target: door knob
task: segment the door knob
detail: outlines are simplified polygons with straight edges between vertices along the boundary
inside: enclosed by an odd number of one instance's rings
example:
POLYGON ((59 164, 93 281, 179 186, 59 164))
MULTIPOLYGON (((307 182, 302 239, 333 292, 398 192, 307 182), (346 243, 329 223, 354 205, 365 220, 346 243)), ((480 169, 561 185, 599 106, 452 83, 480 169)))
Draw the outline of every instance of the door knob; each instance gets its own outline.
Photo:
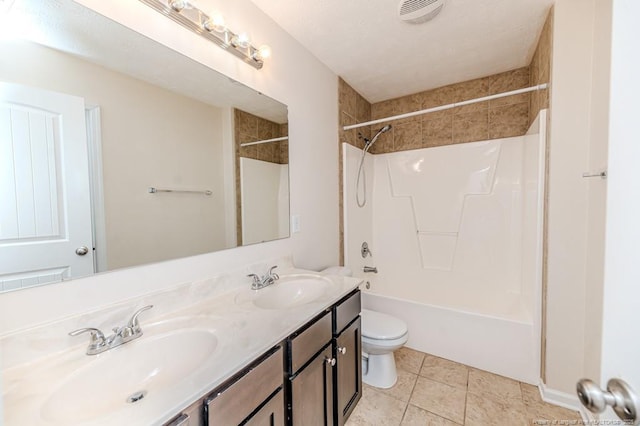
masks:
POLYGON ((337 352, 343 355, 345 355, 347 352, 347 348, 345 347, 338 347, 337 350, 337 352))
POLYGON ((336 364, 336 360, 337 359, 333 358, 326 357, 325 359, 325 363, 331 366, 335 366, 336 364))
POLYGON ((88 247, 84 246, 81 246, 75 250, 75 253, 80 256, 82 256, 86 255, 89 251, 88 247))
POLYGON ((577 383, 576 390, 581 403, 588 409, 595 413, 600 413, 604 411, 607 406, 611 406, 620 419, 630 421, 632 425, 639 425, 640 399, 635 391, 623 380, 614 378, 608 381, 606 391, 601 389, 597 384, 588 379, 582 379, 577 383))

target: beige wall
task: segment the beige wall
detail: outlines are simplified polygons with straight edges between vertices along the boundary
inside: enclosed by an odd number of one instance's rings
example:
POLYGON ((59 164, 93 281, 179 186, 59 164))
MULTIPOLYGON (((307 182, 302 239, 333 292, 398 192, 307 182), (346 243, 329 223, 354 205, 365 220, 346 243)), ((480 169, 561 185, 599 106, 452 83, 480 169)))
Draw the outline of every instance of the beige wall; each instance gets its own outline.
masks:
POLYGON ((51 49, 24 42, 5 42, 0 45, 0 55, 12 59, 10 67, 2 67, 0 79, 83 97, 88 105, 100 106, 108 270, 213 251, 225 247, 223 198, 221 113, 219 109, 51 49), (211 197, 171 194, 149 194, 147 190, 150 186, 162 188, 208 189, 214 192, 211 197))
POLYGON ((599 369, 600 335, 602 316, 601 304, 604 243, 604 200, 606 196, 606 180, 582 178, 582 173, 604 166, 606 162, 608 115, 608 102, 611 1, 558 0, 555 5, 553 30, 552 81, 548 183, 548 226, 546 341, 546 383, 549 388, 573 395, 576 381, 586 375, 597 374, 599 369))

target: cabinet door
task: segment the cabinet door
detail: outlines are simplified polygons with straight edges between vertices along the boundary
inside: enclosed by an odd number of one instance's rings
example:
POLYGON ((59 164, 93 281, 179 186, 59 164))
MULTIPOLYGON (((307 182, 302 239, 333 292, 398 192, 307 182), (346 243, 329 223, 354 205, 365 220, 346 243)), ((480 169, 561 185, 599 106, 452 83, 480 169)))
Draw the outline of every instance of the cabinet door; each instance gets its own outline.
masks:
POLYGON ((336 367, 337 389, 337 419, 338 425, 343 425, 360 398, 362 393, 361 340, 361 321, 359 316, 355 321, 340 334, 336 339, 336 367))
POLYGON ((247 421, 243 426, 282 426, 285 424, 284 409, 284 401, 283 390, 279 390, 269 401, 265 406, 264 406, 247 421))
POLYGON ((333 369, 336 361, 332 356, 332 345, 329 345, 321 352, 305 367, 291 379, 291 419, 293 425, 308 426, 325 426, 334 424, 333 414, 334 410, 333 397, 333 369))

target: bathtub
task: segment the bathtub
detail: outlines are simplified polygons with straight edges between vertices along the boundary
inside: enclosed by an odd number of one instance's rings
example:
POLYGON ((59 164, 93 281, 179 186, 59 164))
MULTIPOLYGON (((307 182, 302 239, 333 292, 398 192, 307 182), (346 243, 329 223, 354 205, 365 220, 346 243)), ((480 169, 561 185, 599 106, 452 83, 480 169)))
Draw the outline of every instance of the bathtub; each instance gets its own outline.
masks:
POLYGON ((362 288, 363 308, 390 314, 405 321, 409 330, 409 338, 407 347, 531 384, 537 385, 540 377, 539 334, 534 326, 534 320, 521 315, 522 310, 515 308, 511 315, 492 315, 413 301, 375 293, 362 288))
POLYGON ((365 160, 368 202, 363 208, 357 206, 355 200, 356 179, 361 153, 354 147, 343 145, 344 177, 344 219, 345 263, 357 276, 370 283, 369 289, 363 289, 363 307, 393 315, 407 322, 409 330, 408 347, 528 383, 537 384, 540 376, 543 201, 546 111, 542 111, 526 135, 485 141, 367 156, 365 160), (362 242, 368 243, 372 256, 361 256, 362 242), (363 266, 377 266, 378 274, 363 273, 363 266))

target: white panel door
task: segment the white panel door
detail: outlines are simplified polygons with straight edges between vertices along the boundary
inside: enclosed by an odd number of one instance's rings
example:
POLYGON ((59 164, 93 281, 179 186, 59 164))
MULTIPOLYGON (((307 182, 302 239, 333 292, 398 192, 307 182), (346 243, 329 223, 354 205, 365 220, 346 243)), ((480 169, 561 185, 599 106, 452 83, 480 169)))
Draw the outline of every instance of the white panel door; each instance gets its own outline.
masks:
POLYGON ((0 290, 8 290, 64 280, 93 273, 93 258, 88 165, 84 100, 77 97, 14 84, 0 82, 0 290), (82 253, 82 247, 88 248, 85 255, 76 254, 77 248, 82 253))

